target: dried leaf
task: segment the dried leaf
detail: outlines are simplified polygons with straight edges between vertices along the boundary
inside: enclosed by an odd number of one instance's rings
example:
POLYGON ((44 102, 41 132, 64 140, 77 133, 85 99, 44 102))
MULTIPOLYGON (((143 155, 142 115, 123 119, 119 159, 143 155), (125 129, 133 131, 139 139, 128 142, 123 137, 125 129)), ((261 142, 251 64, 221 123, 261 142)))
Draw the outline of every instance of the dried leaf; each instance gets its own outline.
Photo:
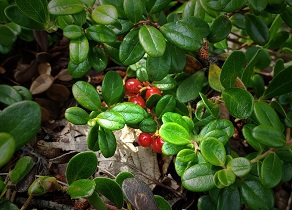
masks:
POLYGON ((50 75, 44 74, 45 75, 41 75, 34 80, 31 85, 30 90, 33 95, 36 94, 38 94, 44 92, 53 84, 54 79, 55 78, 50 75))
POLYGON ((56 77, 58 80, 65 81, 71 81, 73 78, 69 73, 67 69, 63 69, 63 71, 62 69, 56 77))
POLYGON ((41 118, 42 122, 49 122, 51 118, 51 116, 49 110, 43 107, 41 107, 41 118))
POLYGON ((17 82, 22 83, 26 82, 30 80, 34 77, 37 72, 38 65, 39 63, 35 60, 30 64, 24 64, 20 63, 18 64, 14 74, 14 77, 17 82))
POLYGON ((4 74, 6 71, 6 69, 4 67, 0 66, 0 74, 4 74))
POLYGON ((67 87, 61 84, 53 84, 47 91, 46 93, 47 95, 51 100, 63 102, 67 100, 69 98, 70 94, 70 92, 67 87))
POLYGON ((42 51, 47 52, 48 50, 48 45, 49 47, 48 40, 48 33, 44 30, 40 31, 36 30, 33 30, 33 34, 35 38, 35 39, 40 47, 41 47, 42 51))
POLYGON ((40 63, 38 67, 38 71, 40 75, 46 74, 50 75, 52 70, 50 63, 49 63, 45 62, 47 63, 40 63))
POLYGON ((195 73, 203 68, 203 66, 195 57, 188 55, 186 55, 186 65, 183 71, 187 73, 193 73, 191 74, 195 73))

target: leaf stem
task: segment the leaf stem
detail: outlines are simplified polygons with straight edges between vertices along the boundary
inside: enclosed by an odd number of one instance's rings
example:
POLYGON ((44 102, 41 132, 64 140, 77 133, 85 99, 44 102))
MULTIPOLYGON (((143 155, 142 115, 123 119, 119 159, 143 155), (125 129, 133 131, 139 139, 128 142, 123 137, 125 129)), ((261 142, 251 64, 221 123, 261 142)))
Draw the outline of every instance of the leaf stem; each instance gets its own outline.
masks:
POLYGON ((276 149, 277 148, 272 148, 270 149, 264 153, 258 156, 250 161, 252 164, 255 163, 264 158, 269 154, 275 151, 276 149))

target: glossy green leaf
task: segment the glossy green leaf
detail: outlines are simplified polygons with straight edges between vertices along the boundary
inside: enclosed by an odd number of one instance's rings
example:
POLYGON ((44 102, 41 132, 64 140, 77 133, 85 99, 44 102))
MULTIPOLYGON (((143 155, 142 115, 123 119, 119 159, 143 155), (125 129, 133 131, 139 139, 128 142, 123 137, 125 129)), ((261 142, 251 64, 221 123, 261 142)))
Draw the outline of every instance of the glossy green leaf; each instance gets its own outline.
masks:
POLYGON ((249 0, 249 6, 250 8, 259 12, 263 11, 266 7, 268 3, 268 0, 264 0, 260 1, 256 0, 249 0))
POLYGON ((261 50, 260 48, 259 50, 257 50, 253 57, 251 59, 248 64, 244 69, 242 73, 241 78, 242 81, 246 87, 250 86, 250 81, 252 77, 254 74, 254 70, 256 63, 258 59, 258 55, 260 54, 261 50))
POLYGON ((221 142, 217 139, 213 137, 211 137, 207 139, 204 139, 200 145, 200 147, 201 153, 205 160, 213 165, 218 166, 224 166, 226 158, 226 151, 222 142, 221 142))
POLYGON ((227 108, 231 115, 237 118, 242 119, 248 118, 251 114, 253 110, 254 102, 253 96, 247 91, 239 88, 227 88, 229 89, 225 89, 222 93, 222 96, 226 105, 227 108))
POLYGON ((35 137, 40 128, 41 124, 41 111, 40 107, 36 102, 30 101, 22 101, 13 104, 4 109, 0 113, 0 132, 5 132, 10 134, 14 138, 15 142, 16 149, 19 149, 35 137))
POLYGON ((199 197, 197 206, 198 210, 214 209, 216 209, 216 207, 214 203, 212 201, 209 195, 203 195, 199 197))
POLYGON ((199 92, 200 92, 203 86, 204 78, 204 72, 200 71, 199 71, 194 74, 193 74, 183 81, 180 84, 177 89, 176 95, 178 100, 183 103, 188 102, 194 100, 199 96, 199 92))
POLYGON ((22 97, 23 100, 32 100, 32 95, 30 91, 26 87, 18 85, 12 87, 14 88, 14 89, 18 91, 18 92, 22 97))
POLYGON ((292 92, 292 86, 291 73, 292 68, 291 67, 287 67, 287 68, 278 73, 271 81, 264 93, 262 97, 264 99, 266 99, 292 92))
POLYGON ((122 208, 122 207, 124 203, 123 197, 123 193, 121 188, 118 183, 111 179, 102 177, 98 177, 94 179, 94 180, 96 184, 95 192, 100 193, 103 195, 115 204, 118 208, 122 208))
POLYGON ((289 182, 292 178, 292 165, 291 163, 283 162, 282 173, 281 182, 289 182))
POLYGON ((245 124, 242 130, 243 135, 248 144, 256 150, 258 151, 262 151, 264 150, 264 146, 254 138, 252 134, 252 130, 257 126, 253 124, 245 124))
POLYGON ((206 13, 199 0, 194 0, 192 1, 188 1, 185 7, 184 6, 183 14, 183 18, 188 17, 194 17, 204 19, 205 15, 205 13, 206 13))
POLYGON ((206 97, 203 93, 199 92, 199 94, 203 102, 210 113, 215 117, 219 117, 220 113, 219 106, 214 103, 206 97))
POLYGON ((161 118, 163 114, 167 112, 171 112, 175 109, 176 103, 175 97, 171 95, 164 95, 158 102, 155 108, 155 111, 157 118, 161 118))
MULTIPOLYGON (((181 73, 185 67, 186 65, 186 55, 183 50, 168 42, 166 47, 166 51, 168 58, 169 56, 170 62, 170 73, 181 73)), ((171 78, 172 79, 171 77, 167 77, 167 78, 171 78)), ((161 90, 163 90, 162 88, 161 90)))
POLYGON ((139 128, 142 132, 151 133, 155 133, 155 132, 157 129, 157 122, 152 118, 145 118, 147 119, 143 119, 139 124, 139 128))
POLYGON ((158 81, 154 81, 153 80, 152 85, 163 91, 164 90, 168 90, 172 89, 176 87, 176 82, 174 78, 170 76, 167 76, 162 79, 163 80, 158 81))
POLYGON ((95 189, 95 185, 96 185, 94 180, 86 179, 79 179, 70 184, 67 189, 66 192, 70 195, 71 199, 81 198, 85 197, 88 197, 92 195, 95 189))
POLYGON ((204 141, 204 139, 209 139, 207 138, 213 137, 217 139, 225 145, 228 141, 229 139, 226 132, 224 130, 220 130, 217 129, 210 131, 204 135, 202 141, 204 141))
POLYGON ((86 10, 83 10, 80 12, 72 15, 74 22, 76 25, 81 26, 86 23, 86 17, 87 15, 86 10))
POLYGON ((284 11, 280 14, 281 16, 281 17, 286 24, 291 28, 292 28, 292 23, 291 19, 292 15, 292 8, 290 7, 286 7, 284 11))
POLYGON ((198 158, 197 155, 193 149, 184 149, 182 150, 178 153, 176 157, 180 162, 184 162, 187 163, 191 161, 192 162, 198 162, 198 158))
POLYGON ((276 153, 271 153, 267 155, 263 161, 260 168, 260 179, 263 185, 268 188, 272 188, 276 186, 281 181, 282 173, 282 160, 278 157, 276 153))
POLYGON ((91 15, 93 20, 97 23, 106 25, 111 24, 115 24, 113 23, 117 22, 118 16, 118 12, 116 8, 114 6, 110 5, 104 5, 106 4, 98 6, 93 10, 91 15))
POLYGON ((228 36, 231 30, 232 25, 228 17, 226 16, 220 15, 222 16, 218 16, 213 22, 210 28, 210 32, 207 38, 211 43, 214 43, 219 42, 224 39, 228 36))
POLYGON ((34 180, 34 181, 30 186, 28 189, 28 194, 32 196, 38 196, 43 195, 49 192, 51 192, 58 191, 62 189, 60 185, 58 183, 56 178, 54 177, 46 176, 42 176, 34 180))
POLYGON ((170 205, 163 197, 158 195, 154 195, 158 209, 161 210, 172 210, 171 206, 170 205))
POLYGON ((17 37, 10 28, 4 25, 0 25, 0 44, 7 47, 11 46, 16 40, 17 37))
POLYGON ((225 188, 221 190, 218 199, 217 207, 218 209, 235 210, 240 210, 241 208, 241 204, 240 193, 238 187, 235 185, 230 185, 230 186, 225 188))
POLYGON ((70 122, 76 125, 85 125, 89 119, 89 114, 83 109, 79 107, 71 107, 67 109, 66 108, 65 114, 65 118, 70 122))
POLYGON ((156 1, 151 0, 150 1, 146 1, 146 7, 148 12, 149 10, 149 13, 154 14, 159 12, 166 8, 171 1, 172 0, 154 0, 156 1))
POLYGON ((197 164, 187 169, 183 174, 181 178, 182 180, 182 185, 188 190, 195 192, 202 192, 207 191, 211 189, 216 186, 215 185, 213 179, 214 173, 212 169, 210 164, 204 163, 206 164, 197 164))
POLYGON ((128 66, 137 62, 144 56, 145 52, 141 44, 140 43, 138 36, 139 32, 139 29, 138 28, 130 31, 124 38, 120 46, 119 51, 119 58, 123 64, 128 66))
POLYGON ((106 103, 108 106, 112 105, 121 101, 124 96, 124 91, 123 81, 121 77, 117 72, 113 71, 108 71, 105 75, 105 76, 102 83, 102 93, 103 99, 106 103))
POLYGON ((256 126, 252 131, 252 136, 258 141, 262 144, 271 147, 276 147, 276 148, 285 146, 286 144, 286 139, 284 134, 280 131, 271 126, 265 125, 258 125, 260 126, 256 126))
POLYGON ((1 85, 0 86, 0 103, 6 105, 4 106, 8 106, 14 104, 14 103, 22 101, 22 97, 20 93, 14 88, 8 85, 3 84, 1 85))
POLYGON ((188 163, 182 162, 177 159, 176 158, 174 162, 175 168, 175 170, 178 175, 178 176, 182 176, 184 172, 188 167, 190 164, 193 165, 195 165, 190 162, 188 163))
POLYGON ((0 168, 6 164, 13 156, 15 149, 15 142, 13 138, 9 133, 1 132, 0 133, 0 168))
POLYGON ((85 108, 90 110, 95 111, 99 110, 101 106, 101 101, 99 95, 96 90, 90 83, 83 81, 78 81, 73 85, 72 90, 72 92, 74 97, 79 104, 85 108))
POLYGON ((166 155, 175 155, 181 150, 187 147, 186 145, 177 145, 166 142, 165 141, 162 147, 162 153, 166 155))
POLYGON ((224 119, 217 119, 219 120, 214 120, 209 123, 201 130, 200 135, 205 135, 210 132, 214 130, 221 130, 225 131, 228 137, 228 140, 234 133, 234 127, 231 121, 224 119))
POLYGON ((106 205, 104 201, 95 190, 92 195, 88 197, 89 203, 96 209, 103 210, 107 210, 107 209, 106 205))
POLYGON ((173 44, 178 47, 182 49, 191 51, 198 50, 199 50, 202 44, 202 38, 200 32, 196 28, 196 27, 188 23, 181 20, 180 21, 167 23, 160 27, 160 30, 166 39, 173 44))
POLYGON ((102 71, 107 67, 108 63, 108 58, 104 50, 104 49, 97 47, 98 48, 93 48, 93 49, 89 51, 88 60, 91 66, 97 71, 102 71))
POLYGON ((239 13, 235 13, 230 19, 230 20, 232 24, 233 25, 240 29, 245 29, 245 22, 244 15, 239 13))
POLYGON ((280 120, 278 115, 274 109, 268 104, 264 102, 260 101, 254 104, 254 116, 256 117, 257 121, 259 124, 271 126, 280 131, 284 131, 284 127, 281 121, 280 120))
POLYGON ((33 159, 29 156, 23 156, 25 157, 21 157, 16 163, 15 167, 9 173, 9 179, 15 184, 26 176, 30 171, 33 167, 34 163, 33 159))
POLYGON ((116 140, 114 133, 110 130, 100 127, 98 133, 98 142, 100 150, 102 154, 105 158, 108 158, 113 156, 116 150, 117 145, 116 140))
POLYGON ((252 62, 253 57, 257 54, 256 58, 255 59, 255 67, 259 69, 263 69, 268 67, 269 66, 270 66, 271 61, 271 57, 265 48, 257 47, 249 47, 246 51, 246 59, 250 62, 252 62))
POLYGON ((139 30, 139 40, 145 52, 149 55, 153 57, 160 57, 163 55, 166 48, 166 42, 163 36, 159 30, 152 26, 148 25, 143 25, 139 30))
POLYGON ((220 67, 216 64, 215 63, 211 63, 209 67, 208 80, 210 87, 215 90, 219 92, 221 92, 225 89, 224 88, 221 83, 220 78, 221 71, 220 67))
POLYGON ((107 5, 112 5, 117 9, 119 18, 122 19, 127 19, 127 16, 126 16, 124 11, 123 4, 124 1, 108 0, 101 0, 98 2, 102 5, 106 4, 107 5))
POLYGON ((246 32, 249 36, 256 44, 260 45, 264 45, 268 43, 269 39, 269 30, 267 26, 263 20, 256 16, 251 14, 247 14, 246 16, 245 14, 245 26, 246 32))
POLYGON ((254 209, 270 209, 274 207, 274 198, 273 191, 263 186, 260 181, 256 180, 246 180, 240 183, 240 191, 241 197, 243 201, 249 208, 254 209))
POLYGON ((233 51, 228 57, 224 63, 222 67, 220 77, 220 81, 223 87, 226 88, 233 88, 235 84, 236 79, 241 75, 246 61, 245 54, 241 51, 233 51))
POLYGON ((198 17, 190 16, 192 17, 187 17, 182 19, 182 21, 187 23, 193 25, 200 34, 201 37, 206 37, 208 36, 210 32, 210 28, 207 22, 205 22, 205 20, 198 17))
POLYGON ((136 23, 143 19, 144 6, 144 2, 141 0, 124 0, 123 3, 124 11, 128 19, 134 23, 136 23))
POLYGON ((57 22, 56 22, 60 29, 61 28, 63 31, 66 26, 74 24, 74 20, 72 16, 73 15, 61 15, 63 16, 58 16, 56 19, 57 22))
POLYGON ((146 68, 147 74, 149 78, 149 81, 157 81, 161 80, 167 76, 171 69, 171 62, 168 50, 160 57, 148 57, 146 63, 146 68))
POLYGON ((70 59, 73 63, 78 64, 84 62, 87 58, 89 51, 89 44, 88 39, 84 36, 82 36, 76 39, 71 40, 69 45, 70 59))
POLYGON ((261 75, 257 74, 255 74, 252 78, 252 87, 255 93, 255 96, 258 98, 260 98, 263 94, 265 90, 265 83, 264 79, 261 75))
POLYGON ((98 136, 99 127, 100 126, 96 125, 92 127, 91 126, 87 136, 87 145, 89 149, 93 151, 97 151, 100 150, 99 145, 99 140, 98 138, 99 134, 98 136))
POLYGON ((86 152, 81 152, 72 157, 69 162, 66 169, 66 178, 69 185, 73 183, 75 181, 81 179, 86 179, 89 177, 96 171, 97 167, 97 158, 95 153, 91 151, 84 151, 86 152))
POLYGON ((251 168, 251 164, 249 160, 243 157, 233 158, 230 162, 228 162, 227 168, 231 169, 236 176, 241 177, 245 176, 246 175, 250 172, 251 168))
POLYGON ((134 175, 131 173, 127 171, 123 171, 121 172, 116 176, 115 180, 121 187, 123 182, 123 181, 128 178, 134 178, 134 175))
POLYGON ((84 8, 84 6, 80 0, 70 0, 70 2, 69 4, 67 0, 53 0, 49 2, 48 7, 49 12, 53 15, 62 15, 75 14, 81 12, 84 8))
POLYGON ((233 172, 232 170, 228 169, 222 169, 218 171, 217 171, 214 176, 214 182, 217 188, 223 188, 227 187, 231 185, 235 182, 236 176, 233 172))
POLYGON ((16 5, 17 5, 24 14, 35 21, 40 23, 44 25, 49 24, 49 20, 50 22, 47 6, 47 1, 45 0, 32 0, 28 3, 27 1, 23 0, 15 0, 16 5))
POLYGON ((66 26, 63 30, 63 35, 69 39, 76 39, 82 36, 83 34, 83 30, 80 26, 74 25, 70 25, 66 26))
POLYGON ((86 60, 78 64, 76 64, 71 61, 69 61, 68 66, 68 71, 73 78, 80 78, 84 76, 91 68, 91 66, 87 58, 86 60))
POLYGON ((177 145, 184 145, 188 144, 192 140, 191 137, 190 133, 183 127, 180 125, 174 122, 169 122, 162 125, 159 130, 159 134, 163 140, 169 143, 177 145))
POLYGON ((124 117, 120 114, 116 112, 112 111, 107 111, 99 114, 96 118, 96 122, 102 127, 109 130, 117 130, 122 129, 125 125, 125 121, 124 117))
POLYGON ((104 43, 111 42, 115 42, 116 40, 116 35, 113 30, 107 27, 108 26, 100 25, 93 25, 89 27, 85 30, 85 32, 89 38, 97 42, 106 42, 104 43))

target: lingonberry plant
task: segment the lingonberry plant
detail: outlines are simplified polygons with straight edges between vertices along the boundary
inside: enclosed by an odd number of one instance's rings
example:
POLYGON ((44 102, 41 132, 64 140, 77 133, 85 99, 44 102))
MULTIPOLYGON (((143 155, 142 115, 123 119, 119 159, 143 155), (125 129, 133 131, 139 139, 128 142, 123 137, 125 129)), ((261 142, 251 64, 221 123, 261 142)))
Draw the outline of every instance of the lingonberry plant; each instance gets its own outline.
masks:
MULTIPOLYGON (((275 205, 273 190, 280 182, 290 181, 292 177, 292 143, 290 131, 292 124, 291 104, 292 81, 291 54, 292 0, 192 0, 183 2, 166 0, 99 0, 50 0, 31 1, 29 5, 23 0, 15 0, 16 4, 5 8, 4 13, 10 21, 23 27, 30 23, 30 28, 52 32, 60 29, 70 41, 69 47, 70 59, 68 70, 75 79, 82 78, 91 70, 106 71, 102 84, 101 96, 90 83, 80 80, 73 85, 72 92, 79 106, 67 108, 65 115, 67 120, 78 125, 88 124, 90 128, 88 136, 88 148, 93 151, 100 151, 104 157, 110 157, 114 155, 117 143, 113 131, 128 126, 156 136, 151 143, 153 150, 173 157, 176 173, 181 177, 182 185, 188 191, 199 192, 198 209, 240 209, 245 206, 251 209, 273 209, 275 205), (126 78, 122 78, 116 71, 107 69, 108 59, 118 65, 127 67, 126 78), (233 145, 240 145, 241 150, 233 145)), ((69 163, 67 171, 68 192, 72 198, 89 197, 89 201, 97 208, 104 205, 98 195, 107 193, 101 187, 104 180, 100 181, 89 179, 96 167, 92 167, 92 171, 79 170, 79 166, 86 156, 94 157, 90 151, 74 158, 69 163), (86 191, 77 191, 81 186, 86 186, 86 191)), ((13 44, 13 40, 1 40, 0 44, 2 52, 13 44)), ((11 32, 8 26, 0 26, 1 36, 8 36, 11 32)), ((116 204, 120 208, 124 203, 120 197, 116 204)))

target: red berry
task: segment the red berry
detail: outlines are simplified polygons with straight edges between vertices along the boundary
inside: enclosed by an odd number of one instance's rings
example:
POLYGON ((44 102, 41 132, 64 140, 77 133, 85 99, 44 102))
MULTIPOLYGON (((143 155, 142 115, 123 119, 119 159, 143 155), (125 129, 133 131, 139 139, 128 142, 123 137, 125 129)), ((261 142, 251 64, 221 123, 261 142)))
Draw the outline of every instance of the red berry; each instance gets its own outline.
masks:
POLYGON ((152 95, 155 94, 162 95, 162 94, 161 90, 155 87, 150 87, 152 88, 147 89, 145 96, 146 100, 152 95))
POLYGON ((139 93, 140 89, 144 86, 143 85, 139 80, 134 78, 132 78, 128 79, 125 83, 124 88, 125 86, 126 93, 127 95, 131 95, 139 93))
POLYGON ((138 95, 131 97, 129 100, 129 102, 131 102, 141 106, 143 108, 147 107, 146 106, 145 101, 140 95, 138 95))
POLYGON ((138 142, 140 146, 147 147, 151 146, 152 142, 152 134, 146 133, 141 133, 138 138, 137 141, 138 142))
POLYGON ((154 152, 158 153, 162 153, 162 147, 164 143, 163 139, 161 137, 157 137, 153 140, 152 144, 152 148, 154 152))

